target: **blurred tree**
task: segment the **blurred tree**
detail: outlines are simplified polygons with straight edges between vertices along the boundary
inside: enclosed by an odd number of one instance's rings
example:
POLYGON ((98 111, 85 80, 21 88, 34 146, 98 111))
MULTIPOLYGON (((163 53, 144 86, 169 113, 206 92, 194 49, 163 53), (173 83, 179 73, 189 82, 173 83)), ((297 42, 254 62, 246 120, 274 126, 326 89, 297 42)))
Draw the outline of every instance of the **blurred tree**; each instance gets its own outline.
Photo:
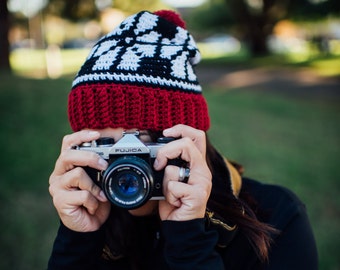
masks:
POLYGON ((49 0, 48 4, 44 11, 45 13, 54 15, 71 20, 72 21, 77 21, 85 19, 91 19, 96 18, 98 14, 98 10, 95 3, 95 0, 74 0, 70 1, 60 0, 49 0))
POLYGON ((45 12, 52 14, 75 21, 78 21, 84 19, 92 19, 97 17, 101 8, 110 6, 121 10, 129 14, 135 13, 144 10, 153 10, 166 7, 160 0, 116 0, 112 1, 108 0, 107 1, 91 0, 74 0, 70 1, 60 0, 49 0, 49 3, 46 8, 45 12))
POLYGON ((196 10, 189 19, 193 26, 201 30, 213 29, 219 31, 222 27, 227 28, 232 26, 237 35, 248 44, 250 52, 254 55, 262 55, 268 53, 267 40, 268 36, 272 34, 275 24, 282 19, 309 20, 320 19, 333 14, 339 16, 340 14, 340 0, 246 0, 210 0, 204 5, 196 10))
POLYGON ((10 23, 9 20, 9 12, 7 6, 7 0, 0 0, 0 71, 5 71, 10 72, 11 70, 9 59, 9 42, 8 38, 9 28, 10 23))
MULTIPOLYGON (((40 12, 41 8, 43 8, 43 14, 52 14, 73 21, 77 21, 89 19, 94 19, 98 17, 100 9, 111 6, 120 9, 128 14, 134 13, 143 10, 154 10, 168 7, 159 0, 83 0, 72 0, 68 1, 62 0, 45 0, 44 3, 48 2, 45 7, 41 6, 37 12, 40 12)), ((0 70, 5 70, 10 71, 9 51, 10 49, 8 37, 10 26, 10 19, 9 21, 10 14, 8 8, 8 0, 0 0, 0 70)), ((23 2, 17 1, 20 5, 27 4, 21 12, 25 13, 27 7, 31 7, 30 2, 28 5, 28 0, 21 0, 23 2)), ((34 16, 26 14, 28 18, 34 16)))
POLYGON ((253 55, 260 55, 268 53, 267 42, 267 37, 271 34, 276 23, 287 16, 289 7, 291 0, 225 0, 231 11, 232 16, 237 24, 238 31, 241 33, 242 37, 247 43, 253 55))
POLYGON ((114 7, 123 11, 129 14, 131 14, 144 10, 148 10, 152 11, 160 9, 167 8, 167 6, 160 0, 114 0, 113 3, 113 7, 114 7))

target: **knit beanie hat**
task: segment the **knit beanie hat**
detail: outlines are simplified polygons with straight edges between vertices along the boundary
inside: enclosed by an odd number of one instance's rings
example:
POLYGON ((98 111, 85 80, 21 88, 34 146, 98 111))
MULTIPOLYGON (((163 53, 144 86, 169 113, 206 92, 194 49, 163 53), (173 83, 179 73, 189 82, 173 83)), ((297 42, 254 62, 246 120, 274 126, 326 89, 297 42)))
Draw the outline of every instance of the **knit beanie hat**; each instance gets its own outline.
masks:
POLYGON ((71 127, 75 132, 85 128, 100 129, 109 127, 136 128, 143 130, 161 131, 177 124, 185 124, 204 131, 208 130, 210 124, 207 105, 193 68, 200 61, 200 54, 193 38, 185 28, 185 23, 174 11, 161 11, 153 13, 143 11, 127 18, 114 30, 100 39, 92 49, 85 62, 74 79, 68 102, 68 114, 71 127))

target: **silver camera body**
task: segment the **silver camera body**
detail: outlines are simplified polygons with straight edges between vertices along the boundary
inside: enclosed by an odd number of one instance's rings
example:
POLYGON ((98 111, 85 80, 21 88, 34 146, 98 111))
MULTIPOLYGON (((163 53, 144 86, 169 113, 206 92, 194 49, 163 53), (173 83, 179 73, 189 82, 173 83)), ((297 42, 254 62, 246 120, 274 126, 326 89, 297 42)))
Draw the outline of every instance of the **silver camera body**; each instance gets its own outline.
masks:
MULTIPOLYGON (((108 167, 105 171, 101 171, 88 167, 84 167, 87 173, 90 177, 103 191, 110 202, 116 206, 128 209, 134 209, 140 207, 149 200, 160 200, 164 199, 162 188, 164 174, 164 170, 159 171, 153 170, 153 164, 159 149, 167 143, 175 139, 161 136, 156 143, 144 143, 138 139, 138 132, 133 133, 123 133, 123 136, 116 144, 112 138, 101 138, 92 142, 84 143, 76 148, 79 150, 95 152, 109 163, 108 167)), ((179 166, 184 163, 180 158, 167 162, 179 166)))

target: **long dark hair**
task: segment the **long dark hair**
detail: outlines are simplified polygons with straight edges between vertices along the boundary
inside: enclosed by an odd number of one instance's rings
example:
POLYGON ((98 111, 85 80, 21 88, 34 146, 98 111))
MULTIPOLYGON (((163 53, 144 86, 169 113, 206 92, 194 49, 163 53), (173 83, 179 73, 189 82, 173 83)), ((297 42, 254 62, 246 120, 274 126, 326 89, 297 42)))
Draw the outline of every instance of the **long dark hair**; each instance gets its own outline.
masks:
MULTIPOLYGON (((242 189, 238 197, 237 197, 231 192, 226 192, 230 187, 230 180, 226 178, 230 175, 224 157, 216 150, 207 138, 206 158, 208 166, 213 176, 213 182, 211 194, 207 204, 207 207, 218 214, 225 222, 233 225, 237 225, 240 231, 245 235, 257 256, 263 262, 267 261, 271 241, 271 235, 277 233, 278 231, 269 225, 259 221, 258 217, 261 213, 257 209, 257 204, 253 197, 242 189)), ((243 168, 237 164, 233 164, 236 169, 242 175, 243 168)))
MULTIPOLYGON (((259 221, 256 210, 256 203, 253 198, 241 190, 241 192, 238 197, 234 196, 232 192, 226 192, 231 189, 230 185, 229 172, 223 157, 213 146, 207 137, 206 142, 206 158, 208 166, 212 173, 213 178, 213 182, 211 194, 207 204, 207 208, 216 213, 225 221, 229 224, 236 224, 240 232, 244 234, 253 248, 259 259, 263 262, 268 259, 268 254, 271 241, 271 234, 277 231, 268 225, 259 221)), ((136 236, 136 222, 126 210, 113 206, 112 207, 111 213, 106 225, 106 242, 112 260, 122 257, 128 257, 133 269, 138 269, 138 262, 144 259, 140 255, 140 249, 136 245, 136 236)), ((151 139, 154 140, 162 134, 150 132, 151 139)))

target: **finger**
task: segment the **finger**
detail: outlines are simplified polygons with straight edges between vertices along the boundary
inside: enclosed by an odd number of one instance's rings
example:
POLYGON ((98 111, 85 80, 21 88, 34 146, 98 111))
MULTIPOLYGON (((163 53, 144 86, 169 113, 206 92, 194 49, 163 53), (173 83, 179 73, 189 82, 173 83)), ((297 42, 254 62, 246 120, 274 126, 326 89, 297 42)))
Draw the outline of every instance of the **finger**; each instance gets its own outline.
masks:
POLYGON ((186 186, 183 186, 186 184, 173 180, 174 181, 171 180, 164 183, 163 184, 163 193, 165 197, 167 202, 171 205, 178 208, 179 207, 181 206, 182 202, 181 203, 181 198, 187 195, 187 192, 185 192, 186 186), (178 183, 179 185, 176 184, 178 183))
POLYGON ((165 191, 165 197, 167 202, 173 206, 178 207, 185 207, 186 211, 191 211, 195 212, 196 210, 200 212, 205 209, 206 203, 208 199, 210 194, 209 189, 204 185, 189 185, 176 181, 169 181, 166 186, 165 191))
MULTIPOLYGON (((181 168, 176 166, 175 166, 170 165, 166 166, 164 171, 163 186, 163 194, 167 193, 168 182, 178 182, 184 185, 179 185, 186 189, 190 190, 190 186, 191 186, 195 185, 197 188, 208 191, 203 194, 207 193, 211 194, 210 193, 212 183, 211 182, 211 174, 208 168, 207 168, 203 170, 197 170, 197 169, 193 171, 192 176, 190 175, 188 180, 186 183, 179 180, 179 173, 181 168)), ((199 193, 201 194, 195 194, 198 196, 202 195, 203 193, 199 193)), ((184 195, 178 193, 179 196, 184 195)))
POLYGON ((75 212, 79 210, 79 207, 84 207, 91 215, 95 214, 96 210, 97 210, 99 205, 99 201, 89 192, 85 190, 74 190, 70 191, 66 191, 58 193, 57 195, 53 197, 53 202, 56 208, 61 215, 72 216, 76 214, 75 212))
POLYGON ((68 172, 60 179, 60 185, 63 189, 72 190, 76 189, 85 190, 89 192, 94 196, 101 201, 107 201, 107 199, 100 187, 93 181, 85 171, 83 168, 78 167, 68 172))
POLYGON ((190 169, 198 163, 203 165, 205 162, 204 156, 202 154, 194 144, 190 138, 186 137, 181 139, 173 141, 165 145, 158 150, 156 159, 154 163, 155 170, 159 170, 165 167, 168 161, 172 159, 180 158, 190 164, 190 169))
POLYGON ((182 205, 182 198, 185 198, 189 196, 192 191, 192 187, 184 183, 183 183, 176 181, 168 181, 166 185, 165 186, 164 195, 168 203, 172 205, 172 206, 179 207, 182 205))
POLYGON ((178 182, 179 172, 179 167, 170 165, 166 167, 164 171, 163 186, 163 193, 166 198, 166 199, 172 206, 179 207, 181 206, 181 197, 177 197, 178 195, 179 194, 174 194, 169 188, 170 182, 178 182))
POLYGON ((206 136, 204 131, 193 128, 192 127, 181 124, 172 127, 163 131, 163 135, 169 137, 176 137, 174 138, 183 137, 188 137, 192 140, 203 156, 205 156, 206 150, 206 136))
POLYGON ((87 166, 96 169, 101 170, 105 170, 109 164, 97 154, 89 151, 73 150, 68 149, 63 151, 60 155, 56 162, 55 168, 54 170, 54 174, 61 175, 71 170, 76 166, 85 167, 87 166))
POLYGON ((166 199, 172 206, 179 207, 181 206, 181 199, 182 197, 188 195, 185 191, 188 187, 189 186, 184 183, 182 183, 178 181, 180 168, 176 166, 169 165, 168 167, 167 165, 164 171, 163 188, 163 193, 166 198, 166 199), (177 185, 173 182, 178 182, 182 185, 178 185, 180 189, 181 188, 182 188, 181 192, 177 192, 175 188, 175 191, 170 188, 173 185, 177 185))
POLYGON ((62 143, 62 146, 61 151, 70 149, 75 146, 82 144, 83 142, 87 142, 98 139, 100 137, 100 133, 98 131, 90 130, 83 130, 78 132, 64 136, 62 143))
POLYGON ((189 163, 190 174, 187 183, 183 184, 194 185, 200 185, 205 186, 210 191, 212 183, 211 184, 212 175, 206 162, 199 150, 194 146, 192 141, 188 138, 182 138, 182 139, 174 141, 170 143, 159 149, 157 154, 156 161, 154 164, 155 169, 158 170, 165 168, 165 175, 163 181, 174 180, 178 181, 179 177, 179 167, 174 171, 169 172, 170 165, 167 165, 168 160, 173 159, 179 157, 189 163))
POLYGON ((52 177, 51 175, 50 182, 49 191, 52 197, 56 194, 61 191, 68 190, 79 190, 79 189, 88 191, 99 200, 103 202, 108 201, 104 193, 99 186, 97 186, 82 168, 78 167, 70 171, 59 177, 52 177))

